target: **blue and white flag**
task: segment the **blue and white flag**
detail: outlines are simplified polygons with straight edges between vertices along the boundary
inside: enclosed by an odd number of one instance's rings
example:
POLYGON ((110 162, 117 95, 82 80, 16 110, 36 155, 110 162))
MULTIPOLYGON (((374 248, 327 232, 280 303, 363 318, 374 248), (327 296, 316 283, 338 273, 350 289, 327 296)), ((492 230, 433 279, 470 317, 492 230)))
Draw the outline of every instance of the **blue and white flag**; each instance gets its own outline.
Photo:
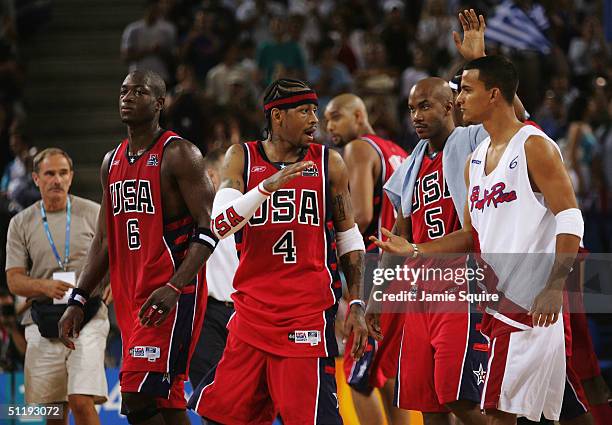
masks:
POLYGON ((488 42, 494 42, 513 49, 537 51, 543 54, 549 54, 551 50, 551 43, 545 34, 550 25, 544 9, 540 4, 534 4, 530 10, 526 11, 517 6, 512 0, 506 0, 495 9, 495 13, 493 17, 487 19, 487 23, 485 37, 488 42))

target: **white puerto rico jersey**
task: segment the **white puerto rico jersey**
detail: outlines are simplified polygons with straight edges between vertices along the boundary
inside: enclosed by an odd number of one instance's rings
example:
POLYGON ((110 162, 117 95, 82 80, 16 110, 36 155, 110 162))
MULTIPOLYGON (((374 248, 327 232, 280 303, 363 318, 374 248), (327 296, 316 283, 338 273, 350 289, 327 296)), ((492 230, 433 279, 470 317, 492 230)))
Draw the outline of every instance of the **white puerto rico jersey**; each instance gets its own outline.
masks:
POLYGON ((493 268, 498 280, 495 289, 503 294, 510 301, 527 310, 531 308, 535 298, 543 288, 549 276, 554 260, 556 237, 556 223, 554 215, 546 205, 542 194, 533 191, 530 183, 524 146, 527 139, 533 135, 541 136, 554 145, 561 156, 558 146, 543 132, 534 126, 525 125, 511 139, 497 166, 489 175, 485 175, 486 154, 491 142, 490 136, 482 142, 473 153, 469 168, 470 187, 468 193, 468 206, 473 228, 477 233, 483 260, 493 268))

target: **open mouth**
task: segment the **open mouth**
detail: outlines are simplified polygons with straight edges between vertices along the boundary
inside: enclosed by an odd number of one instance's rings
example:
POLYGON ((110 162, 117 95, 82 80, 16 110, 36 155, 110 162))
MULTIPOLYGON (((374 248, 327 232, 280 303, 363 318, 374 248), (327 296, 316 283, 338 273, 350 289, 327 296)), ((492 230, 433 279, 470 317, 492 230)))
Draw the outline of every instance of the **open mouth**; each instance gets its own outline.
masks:
POLYGON ((316 131, 316 128, 311 128, 305 131, 304 132, 309 140, 310 141, 314 141, 314 135, 316 131))

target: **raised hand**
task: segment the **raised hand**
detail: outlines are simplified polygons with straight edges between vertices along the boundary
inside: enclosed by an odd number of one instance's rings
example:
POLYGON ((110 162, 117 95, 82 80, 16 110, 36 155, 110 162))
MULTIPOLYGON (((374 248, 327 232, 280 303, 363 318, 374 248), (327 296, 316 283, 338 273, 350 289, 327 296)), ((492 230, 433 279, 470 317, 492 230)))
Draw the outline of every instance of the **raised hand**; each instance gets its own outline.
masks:
POLYGON ((297 177, 301 175, 303 171, 315 165, 312 161, 301 161, 286 167, 280 170, 276 173, 267 179, 263 183, 264 189, 270 192, 273 192, 281 188, 290 181, 297 177))
POLYGON ((470 61, 485 56, 485 21, 483 15, 476 15, 474 9, 470 9, 459 13, 459 18, 463 31, 463 41, 457 31, 453 31, 453 38, 458 51, 466 61, 470 61))
POLYGON ((370 240, 374 242, 378 247, 389 253, 404 256, 412 256, 414 251, 412 245, 405 239, 392 233, 392 232, 387 229, 383 227, 381 230, 382 234, 388 238, 387 242, 378 239, 374 236, 370 236, 370 240))

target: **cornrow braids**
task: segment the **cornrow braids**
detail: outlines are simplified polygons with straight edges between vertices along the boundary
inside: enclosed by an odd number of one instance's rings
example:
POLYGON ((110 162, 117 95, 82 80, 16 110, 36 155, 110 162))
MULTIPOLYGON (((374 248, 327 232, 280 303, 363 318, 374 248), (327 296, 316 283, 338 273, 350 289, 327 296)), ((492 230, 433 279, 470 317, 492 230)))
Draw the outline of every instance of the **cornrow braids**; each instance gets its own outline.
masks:
POLYGON ((271 102, 298 94, 301 92, 313 92, 312 88, 306 83, 300 80, 287 78, 282 78, 273 82, 265 89, 263 101, 266 120, 266 126, 265 131, 269 134, 271 130, 271 109, 265 111, 265 106, 271 102))

